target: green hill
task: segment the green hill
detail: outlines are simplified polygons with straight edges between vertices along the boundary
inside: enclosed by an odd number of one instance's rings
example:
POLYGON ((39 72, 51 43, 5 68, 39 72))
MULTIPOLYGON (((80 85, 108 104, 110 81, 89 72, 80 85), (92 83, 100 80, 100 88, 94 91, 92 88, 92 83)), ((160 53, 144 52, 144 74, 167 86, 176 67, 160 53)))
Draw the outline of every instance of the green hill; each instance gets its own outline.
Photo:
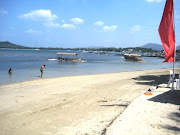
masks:
POLYGON ((18 49, 29 49, 29 47, 27 47, 19 45, 14 44, 7 41, 3 42, 0 42, 0 48, 5 48, 18 49))

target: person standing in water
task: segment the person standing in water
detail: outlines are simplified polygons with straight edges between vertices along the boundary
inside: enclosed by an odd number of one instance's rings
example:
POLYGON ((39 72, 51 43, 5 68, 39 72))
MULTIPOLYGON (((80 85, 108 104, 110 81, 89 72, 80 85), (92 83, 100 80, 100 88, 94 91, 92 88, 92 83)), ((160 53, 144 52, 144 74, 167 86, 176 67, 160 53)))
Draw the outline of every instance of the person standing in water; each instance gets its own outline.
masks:
POLYGON ((41 79, 43 75, 43 72, 45 65, 44 65, 43 66, 42 65, 40 69, 41 75, 41 79))
POLYGON ((12 74, 12 68, 9 68, 9 69, 8 73, 11 74, 12 74))

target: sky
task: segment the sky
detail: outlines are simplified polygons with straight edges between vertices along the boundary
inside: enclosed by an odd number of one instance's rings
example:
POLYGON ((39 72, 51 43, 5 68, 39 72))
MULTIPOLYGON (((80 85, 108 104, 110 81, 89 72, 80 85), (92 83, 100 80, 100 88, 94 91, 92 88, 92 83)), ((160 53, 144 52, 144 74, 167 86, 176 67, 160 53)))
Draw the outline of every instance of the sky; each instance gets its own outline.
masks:
MULTIPOLYGON (((158 28, 162 17, 163 9, 164 11, 165 0, 0 0, 0 41, 8 41, 20 45, 31 47, 61 47, 66 48, 89 47, 123 47, 121 48, 130 47, 135 47, 143 45, 147 43, 154 43, 161 44, 158 32, 158 28)), ((180 0, 174 0, 175 23, 176 45, 180 45, 180 0)))

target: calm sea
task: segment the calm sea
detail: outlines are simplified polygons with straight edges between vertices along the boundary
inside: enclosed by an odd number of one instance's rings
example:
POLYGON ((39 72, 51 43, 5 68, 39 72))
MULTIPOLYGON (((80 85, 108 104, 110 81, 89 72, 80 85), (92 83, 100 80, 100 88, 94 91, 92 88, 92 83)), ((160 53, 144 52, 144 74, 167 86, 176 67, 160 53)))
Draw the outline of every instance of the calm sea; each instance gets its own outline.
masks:
MULTIPOLYGON (((82 58, 82 60, 86 60, 86 62, 75 63, 71 62, 66 62, 52 61, 47 59, 57 59, 56 53, 63 51, 55 50, 42 50, 42 52, 35 50, 20 50, 4 49, 0 49, 0 85, 30 80, 40 79, 40 67, 45 64, 46 66, 44 72, 43 78, 47 78, 67 76, 84 75, 96 74, 107 73, 111 73, 127 71, 144 70, 153 69, 168 68, 172 67, 172 63, 162 63, 163 59, 157 58, 144 57, 144 62, 133 62, 125 61, 123 56, 115 56, 114 54, 108 55, 102 55, 94 53, 89 53, 80 51, 75 53, 78 53, 78 58, 82 58), (8 73, 8 70, 11 66, 13 72, 10 76, 8 73)), ((180 63, 176 63, 176 67, 180 67, 180 63)), ((65 51, 68 52, 73 52, 71 51, 65 51)))

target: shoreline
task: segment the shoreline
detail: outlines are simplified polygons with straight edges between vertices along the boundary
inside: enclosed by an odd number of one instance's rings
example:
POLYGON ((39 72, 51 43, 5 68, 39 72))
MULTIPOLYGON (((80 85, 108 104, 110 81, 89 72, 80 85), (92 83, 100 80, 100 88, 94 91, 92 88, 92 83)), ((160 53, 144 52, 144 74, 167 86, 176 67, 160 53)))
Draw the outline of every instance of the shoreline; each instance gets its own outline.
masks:
MULTIPOLYGON (((155 70, 159 70, 163 69, 172 70, 172 68, 157 68, 159 69, 155 69, 141 70, 137 70, 127 71, 117 72, 103 73, 88 74, 78 75, 69 75, 65 76, 53 77, 47 77, 41 78, 39 77, 41 76, 37 76, 40 78, 37 79, 28 80, 15 82, 9 83, 4 83, 0 84, 0 86, 8 85, 22 83, 33 81, 43 80, 41 79, 45 80, 43 79, 56 79, 66 77, 70 77, 81 76, 85 76, 98 75, 111 74, 115 74, 127 72, 131 72, 142 71, 148 71, 155 70)), ((178 67, 174 68, 177 69, 178 69, 178 67)))
MULTIPOLYGON (((157 70, 151 70, 135 71, 115 73, 77 76, 39 79, 37 80, 27 81, 19 83, 9 84, 0 86, 0 134, 8 135, 9 134, 30 134, 63 134, 67 135, 88 134, 93 134, 97 135, 102 134, 104 129, 124 111, 132 101, 133 101, 143 93, 147 91, 149 88, 154 89, 157 85, 166 84, 169 78, 169 69, 159 69, 157 70)), ((179 71, 178 67, 175 72, 179 71)))

